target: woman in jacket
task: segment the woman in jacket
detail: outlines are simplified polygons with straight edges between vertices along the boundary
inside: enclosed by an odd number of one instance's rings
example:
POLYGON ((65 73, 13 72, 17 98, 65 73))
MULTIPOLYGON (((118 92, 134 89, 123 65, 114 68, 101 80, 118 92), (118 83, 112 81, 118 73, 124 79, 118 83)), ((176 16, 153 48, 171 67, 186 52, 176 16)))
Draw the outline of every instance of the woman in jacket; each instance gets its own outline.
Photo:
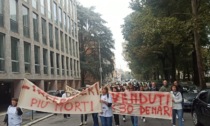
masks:
POLYGON ((179 126, 184 126, 182 119, 183 118, 182 115, 183 110, 182 105, 182 97, 181 93, 177 90, 177 86, 173 85, 171 88, 172 92, 171 90, 173 105, 172 104, 173 109, 172 112, 173 116, 172 120, 173 126, 176 126, 176 115, 178 115, 178 120, 179 126))
POLYGON ((110 94, 109 96, 109 92, 107 87, 104 87, 102 90, 101 100, 100 101, 102 104, 102 112, 100 113, 100 117, 102 126, 112 126, 112 119, 113 115, 112 108, 112 98, 110 94))
POLYGON ((18 107, 17 108, 18 99, 16 98, 12 98, 11 103, 12 104, 8 107, 7 114, 7 120, 5 120, 8 126, 21 126, 22 120, 22 114, 23 114, 22 110, 18 107))

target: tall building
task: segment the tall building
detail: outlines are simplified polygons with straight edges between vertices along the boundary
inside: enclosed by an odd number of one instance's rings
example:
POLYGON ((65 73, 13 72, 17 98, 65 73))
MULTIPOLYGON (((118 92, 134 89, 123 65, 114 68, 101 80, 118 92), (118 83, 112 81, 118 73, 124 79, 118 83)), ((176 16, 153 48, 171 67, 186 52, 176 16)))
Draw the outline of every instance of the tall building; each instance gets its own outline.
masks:
POLYGON ((25 77, 41 88, 46 91, 48 90, 63 89, 66 84, 72 87, 76 88, 80 87, 80 72, 79 49, 78 37, 76 4, 75 0, 0 0, 0 100, 0 105, 9 102, 11 97, 18 97, 20 91, 22 79, 25 77))

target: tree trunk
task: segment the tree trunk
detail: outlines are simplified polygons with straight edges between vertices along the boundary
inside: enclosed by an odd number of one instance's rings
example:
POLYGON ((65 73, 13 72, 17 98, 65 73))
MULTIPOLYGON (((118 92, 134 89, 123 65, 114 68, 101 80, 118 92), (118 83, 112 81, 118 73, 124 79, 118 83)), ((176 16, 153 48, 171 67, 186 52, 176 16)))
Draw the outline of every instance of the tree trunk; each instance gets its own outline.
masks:
POLYGON ((193 81, 196 86, 200 86, 199 83, 199 78, 197 64, 196 54, 195 50, 192 54, 193 63, 192 61, 193 67, 193 74, 194 72, 193 77, 193 81))
POLYGON ((198 22, 198 12, 200 0, 191 0, 192 11, 194 22, 194 27, 193 31, 194 35, 194 42, 196 54, 198 74, 199 80, 199 84, 201 89, 204 89, 208 86, 206 86, 204 73, 202 60, 201 51, 200 41, 200 37, 198 29, 199 29, 198 22))
POLYGON ((171 62, 172 66, 172 81, 173 83, 176 79, 176 60, 175 51, 173 43, 171 46, 172 56, 172 64, 171 62))

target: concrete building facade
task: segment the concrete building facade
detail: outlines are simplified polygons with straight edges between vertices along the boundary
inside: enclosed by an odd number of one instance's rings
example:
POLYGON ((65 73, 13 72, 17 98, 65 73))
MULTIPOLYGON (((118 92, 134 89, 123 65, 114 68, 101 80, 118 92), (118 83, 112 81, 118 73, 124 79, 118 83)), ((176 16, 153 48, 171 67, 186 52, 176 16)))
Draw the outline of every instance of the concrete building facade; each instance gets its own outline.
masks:
POLYGON ((80 87, 80 72, 79 49, 78 37, 76 4, 75 0, 0 0, 0 100, 0 104, 9 103, 11 97, 18 97, 22 80, 25 77, 41 88, 46 91, 60 89, 64 89, 65 85, 68 85, 74 88, 80 87))

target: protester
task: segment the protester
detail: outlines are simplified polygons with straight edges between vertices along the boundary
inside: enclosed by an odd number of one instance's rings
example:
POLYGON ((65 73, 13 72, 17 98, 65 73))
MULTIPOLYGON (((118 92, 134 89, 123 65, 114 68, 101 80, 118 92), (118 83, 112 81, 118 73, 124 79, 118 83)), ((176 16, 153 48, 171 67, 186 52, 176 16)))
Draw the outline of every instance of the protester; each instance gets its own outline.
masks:
POLYGON ((113 117, 112 108, 112 98, 110 94, 109 96, 109 92, 107 87, 103 87, 102 92, 101 98, 100 102, 102 103, 102 112, 100 114, 101 122, 102 126, 112 126, 112 115, 113 117))
POLYGON ((98 113, 92 113, 93 122, 93 126, 99 126, 98 115, 98 113))
MULTIPOLYGON (((71 97, 67 95, 69 94, 65 91, 63 91, 62 94, 62 98, 64 98, 71 97)), ((64 114, 64 118, 67 118, 65 119, 70 118, 70 114, 64 114)))
MULTIPOLYGON (((141 85, 139 90, 141 91, 144 91, 144 87, 142 86, 141 85)), ((140 118, 144 121, 142 122, 146 122, 146 118, 144 117, 140 118)))
POLYGON ((81 124, 79 124, 79 126, 86 125, 87 125, 87 114, 83 114, 85 115, 81 114, 81 124), (85 118, 84 120, 84 124, 83 121, 83 116, 85 118))
POLYGON ((156 88, 156 84, 157 83, 153 82, 152 81, 150 91, 158 91, 157 86, 156 88))
MULTIPOLYGON (((79 126, 86 125, 87 125, 87 114, 81 114, 81 124, 80 122, 79 126), (83 119, 84 118, 86 119, 83 119), (84 122, 83 123, 83 121, 84 121, 84 122)), ((87 88, 83 88, 82 90, 85 94, 85 89, 87 88)))
MULTIPOLYGON (((132 126, 138 126, 138 116, 131 116, 131 118, 132 126)), ((129 86, 129 91, 134 91, 134 87, 133 86, 129 86)))
MULTIPOLYGON (((179 91, 181 93, 182 97, 182 108, 184 105, 183 92, 183 87, 176 81, 174 81, 174 85, 177 86, 177 91, 179 91)), ((182 112, 182 117, 184 117, 183 114, 184 116, 184 112, 182 112)), ((184 121, 184 118, 182 118, 182 121, 184 121)))
POLYGON ((56 96, 58 97, 62 97, 62 96, 59 90, 56 91, 56 96))
POLYGON ((161 87, 159 91, 164 92, 170 92, 171 89, 166 80, 163 81, 163 86, 161 87))
POLYGON ((178 115, 178 120, 179 126, 183 126, 182 115, 183 111, 182 104, 182 97, 181 93, 177 90, 177 86, 173 85, 171 89, 173 91, 171 91, 173 102, 173 106, 172 104, 173 109, 172 112, 173 116, 172 120, 173 126, 176 126, 176 115, 178 115))
POLYGON ((22 110, 18 107, 17 108, 18 99, 16 98, 12 98, 11 103, 11 104, 8 108, 7 113, 5 117, 4 121, 7 125, 8 126, 21 126, 22 120, 22 114, 23 114, 22 110))
MULTIPOLYGON (((119 126, 119 115, 118 114, 114 114, 115 126, 119 126)), ((117 87, 113 87, 113 92, 119 92, 121 90, 117 90, 122 88, 117 87)))

